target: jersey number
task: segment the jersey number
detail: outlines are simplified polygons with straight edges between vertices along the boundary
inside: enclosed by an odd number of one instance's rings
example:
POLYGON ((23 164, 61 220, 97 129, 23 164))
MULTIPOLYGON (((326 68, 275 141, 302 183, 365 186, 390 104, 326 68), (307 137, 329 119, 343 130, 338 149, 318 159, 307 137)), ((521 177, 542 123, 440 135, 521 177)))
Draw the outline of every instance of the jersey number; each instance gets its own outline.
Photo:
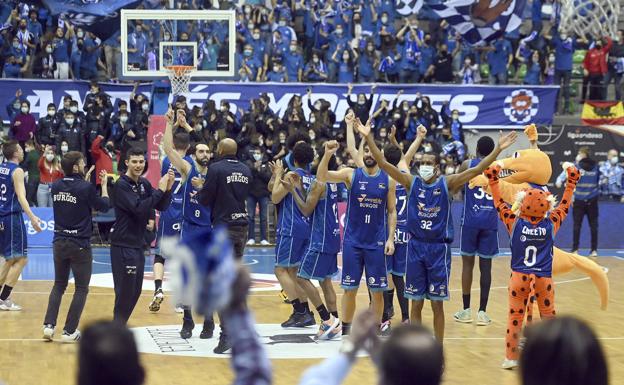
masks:
POLYGON ((365 223, 369 224, 370 222, 371 217, 370 214, 366 214, 365 217, 365 223))
POLYGON ((182 179, 181 177, 173 179, 175 180, 173 181, 178 183, 174 191, 173 192, 174 195, 179 193, 180 188, 181 190, 182 184, 182 179))
POLYGON ((485 193, 485 192, 480 186, 477 193, 474 193, 474 195, 475 199, 479 199, 479 200, 484 198, 488 200, 493 200, 492 196, 489 194, 485 193))
POLYGON ((421 220, 421 229, 427 230, 431 230, 432 226, 432 221, 421 220))
POLYGON ((0 187, 0 201, 7 201, 7 197, 5 195, 7 191, 7 187, 6 184, 1 184, 0 187))
POLYGON ((407 200, 407 196, 400 196, 398 199, 400 206, 398 213, 399 216, 403 215, 404 212, 406 208, 407 200))
POLYGON ((527 246, 525 250, 525 254, 524 263, 527 267, 531 267, 535 265, 536 261, 537 251, 537 247, 533 246, 527 246))
POLYGON ((195 215, 198 219, 199 218, 201 214, 200 211, 201 210, 195 210, 195 215))

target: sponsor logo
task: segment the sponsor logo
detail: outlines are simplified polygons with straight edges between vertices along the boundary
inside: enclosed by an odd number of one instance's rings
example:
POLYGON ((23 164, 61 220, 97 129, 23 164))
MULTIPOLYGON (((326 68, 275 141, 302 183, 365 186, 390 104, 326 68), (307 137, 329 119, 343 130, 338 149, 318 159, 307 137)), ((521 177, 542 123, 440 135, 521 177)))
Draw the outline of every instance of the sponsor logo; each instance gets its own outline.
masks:
POLYGON ((526 226, 523 226, 522 230, 522 234, 526 235, 541 236, 545 236, 547 232, 547 230, 546 229, 542 227, 530 228, 526 226))
POLYGON ((539 99, 532 91, 525 89, 519 89, 514 91, 504 99, 504 112, 511 122, 516 123, 529 123, 537 114, 539 106, 539 99))
POLYGON ((385 189, 386 187, 385 183, 379 183, 378 188, 381 189, 385 189))
POLYGON ((425 198, 425 191, 421 189, 420 188, 418 197, 421 198, 425 198))
POLYGON ((435 190, 434 188, 433 194, 434 196, 439 195, 441 195, 442 192, 440 188, 436 188, 435 190))
POLYGON ((520 237, 520 241, 522 242, 526 242, 527 239, 525 235, 521 235, 520 237))
POLYGON ((369 277, 368 282, 370 285, 375 284, 375 278, 373 277, 369 277))
POLYGON ((435 290, 435 286, 432 284, 430 284, 429 288, 429 292, 433 293, 435 290))

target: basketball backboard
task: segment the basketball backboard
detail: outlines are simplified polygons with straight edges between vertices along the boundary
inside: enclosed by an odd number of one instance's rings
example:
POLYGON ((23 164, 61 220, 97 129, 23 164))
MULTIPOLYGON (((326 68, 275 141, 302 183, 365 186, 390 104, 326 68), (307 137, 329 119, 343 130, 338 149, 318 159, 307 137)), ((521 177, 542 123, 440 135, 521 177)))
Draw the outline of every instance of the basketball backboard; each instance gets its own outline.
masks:
POLYGON ((191 65, 197 69, 193 74, 194 79, 226 78, 235 76, 235 46, 236 42, 235 11, 190 10, 130 10, 122 9, 121 14, 121 36, 122 78, 130 80, 154 80, 168 77, 164 67, 171 65, 191 65))

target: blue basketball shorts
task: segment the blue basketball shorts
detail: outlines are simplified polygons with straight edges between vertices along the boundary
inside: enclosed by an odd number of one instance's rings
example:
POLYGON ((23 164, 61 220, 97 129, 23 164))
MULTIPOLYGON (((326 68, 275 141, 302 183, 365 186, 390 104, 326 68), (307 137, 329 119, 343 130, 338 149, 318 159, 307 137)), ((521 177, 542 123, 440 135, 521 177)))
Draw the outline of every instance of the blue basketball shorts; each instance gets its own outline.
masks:
POLYGON ((449 283, 451 263, 451 249, 450 244, 444 243, 429 243, 416 240, 412 238, 409 243, 408 248, 408 255, 406 273, 405 297, 409 299, 416 300, 428 299, 431 300, 449 300, 449 283))
POLYGON ((277 238, 276 253, 276 259, 275 266, 280 267, 296 267, 300 265, 303 257, 305 254, 308 247, 309 239, 305 238, 299 238, 281 235, 277 238))
POLYGON ((473 256, 477 255, 482 258, 495 258, 499 253, 498 231, 494 230, 480 229, 467 226, 462 226, 461 229, 460 252, 462 256, 473 256))
POLYGON ((182 222, 182 217, 171 217, 164 212, 163 211, 159 219, 157 231, 156 236, 157 242, 157 246, 156 255, 162 255, 160 248, 160 240, 167 237, 179 237, 181 232, 182 222))
POLYGON ((387 269, 389 273, 399 276, 404 276, 406 271, 407 253, 408 248, 408 244, 410 236, 408 232, 403 229, 397 228, 395 232, 394 240, 395 250, 393 255, 386 255, 387 269))
POLYGON ((384 291, 388 289, 386 259, 384 253, 384 247, 380 247, 373 249, 361 248, 346 242, 343 245, 343 259, 341 287, 346 290, 352 290, 359 287, 364 270, 366 270, 366 280, 368 288, 372 291, 384 291))
POLYGON ((7 260, 15 258, 27 256, 27 233, 23 218, 21 213, 15 213, 0 217, 0 239, 1 255, 7 260))
POLYGON ((186 221, 182 221, 182 224, 180 234, 180 240, 182 241, 186 239, 189 239, 194 233, 202 231, 207 227, 212 228, 212 226, 210 225, 200 225, 186 221))
POLYGON ((338 270, 337 267, 337 253, 326 253, 308 248, 302 259, 300 267, 299 266, 298 276, 302 278, 322 281, 335 275, 338 270))

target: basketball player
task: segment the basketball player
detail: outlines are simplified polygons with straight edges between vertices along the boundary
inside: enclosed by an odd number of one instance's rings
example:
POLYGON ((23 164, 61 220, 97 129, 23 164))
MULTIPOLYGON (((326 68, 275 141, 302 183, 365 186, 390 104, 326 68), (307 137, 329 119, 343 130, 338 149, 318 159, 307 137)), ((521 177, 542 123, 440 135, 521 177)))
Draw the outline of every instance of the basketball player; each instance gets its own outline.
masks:
POLYGON ((515 142, 517 136, 515 132, 502 136, 497 147, 475 167, 470 168, 459 174, 445 176, 441 174, 439 166, 440 162, 438 154, 424 154, 419 167, 419 175, 405 174, 385 160, 383 155, 376 145, 372 136, 370 123, 363 125, 360 121, 356 128, 365 136, 373 157, 379 162, 379 166, 395 180, 409 191, 408 198, 408 212, 407 227, 411 236, 408 247, 405 296, 412 300, 410 322, 415 323, 422 323, 422 310, 425 299, 430 299, 434 318, 434 335, 442 343, 444 335, 444 318, 443 301, 449 300, 449 278, 451 258, 450 244, 453 239, 453 231, 451 215, 451 197, 472 178, 482 173, 485 168, 493 162, 501 151, 515 142))
MULTIPOLYGON (((333 183, 327 183, 323 180, 318 178, 313 182, 306 197, 301 184, 301 177, 296 172, 288 172, 284 182, 304 216, 311 217, 311 232, 309 245, 303 257, 297 274, 298 282, 316 309, 322 321, 315 339, 328 339, 340 338, 342 329, 340 320, 338 316, 336 295, 332 282, 332 277, 337 271, 337 254, 340 250, 340 233, 337 206, 339 193, 337 185, 333 183), (327 306, 323 303, 317 290, 310 281, 312 279, 319 281, 327 306)), ((334 158, 324 157, 324 150, 319 155, 321 162, 329 162, 328 169, 332 171, 338 169, 334 158)))
POLYGON ((26 212, 34 231, 41 232, 40 219, 34 215, 29 206, 26 196, 24 181, 24 171, 18 166, 24 159, 24 151, 17 141, 12 140, 5 143, 2 147, 4 162, 0 164, 0 254, 5 258, 5 262, 0 269, 0 285, 2 289, 0 293, 0 310, 9 311, 18 311, 23 309, 9 298, 12 290, 27 262, 27 235, 21 212, 26 212))
MULTIPOLYGON (((178 237, 180 233, 182 222, 183 186, 181 173, 171 164, 169 157, 165 157, 162 161, 161 170, 161 176, 165 175, 171 168, 174 170, 175 180, 172 190, 171 202, 167 210, 160 213, 157 234, 157 244, 159 245, 163 237, 178 237)), ((162 286, 162 281, 164 277, 164 267, 165 261, 160 252, 159 246, 154 257, 154 263, 153 268, 155 288, 154 296, 149 306, 149 310, 153 312, 158 312, 164 297, 162 286)), ((190 164, 192 160, 190 156, 185 156, 190 146, 190 136, 186 133, 178 133, 173 136, 173 145, 174 151, 190 164)))
MULTIPOLYGON (((383 306, 383 291, 387 290, 388 285, 386 260, 385 255, 392 255, 394 251, 394 234, 396 226, 396 192, 395 183, 384 171, 380 170, 368 146, 364 146, 364 167, 353 169, 347 168, 337 171, 328 171, 328 160, 320 163, 317 172, 317 177, 330 183, 345 183, 349 191, 348 206, 343 245, 343 266, 341 286, 345 289, 343 300, 343 335, 348 335, 355 311, 356 297, 364 269, 366 269, 366 280, 371 296, 372 307, 381 333, 383 306)), ((340 147, 336 141, 327 141, 325 145, 325 157, 332 157, 340 147)))
MULTIPOLYGON (((202 205, 197 201, 196 197, 207 171, 210 158, 209 147, 203 143, 195 144, 192 157, 183 157, 180 151, 176 149, 174 140, 173 129, 175 116, 174 111, 170 108, 166 115, 167 120, 163 140, 163 148, 171 165, 179 172, 182 192, 182 221, 180 237, 184 238, 200 228, 212 227, 210 209, 202 205)), ((190 306, 184 306, 183 324, 180 334, 181 338, 190 339, 195 326, 190 306)), ((214 320, 206 317, 200 339, 212 338, 214 330, 214 320)), ((184 110, 177 110, 177 123, 181 126, 187 125, 184 110)))
MULTIPOLYGON (((283 184, 277 182, 283 179, 284 171, 281 160, 271 165, 274 181, 271 198, 272 202, 277 205, 278 213, 278 220, 276 236, 276 254, 275 275, 291 301, 293 312, 289 318, 280 325, 284 327, 302 327, 315 325, 314 317, 309 308, 305 291, 298 285, 297 274, 303 256, 307 250, 311 231, 309 218, 301 212, 294 200, 293 196, 283 184)), ((307 192, 314 179, 313 175, 308 171, 310 163, 314 160, 314 150, 308 143, 301 141, 293 147, 292 158, 295 168, 294 172, 300 176, 303 191, 307 192)))
MULTIPOLYGON (((460 252, 462 257, 462 289, 463 309, 454 314, 454 320, 463 323, 471 323, 473 319, 470 307, 472 281, 475 256, 479 255, 480 283, 480 302, 476 325, 481 326, 488 326, 492 321, 486 313, 491 281, 492 258, 496 257, 499 251, 498 240, 498 219, 491 195, 485 193, 481 187, 470 188, 467 183, 464 188, 464 207, 461 228, 460 252)), ((464 161, 459 169, 460 173, 469 168, 476 166, 479 162, 493 151, 495 144, 491 137, 483 136, 478 140, 476 150, 477 158, 464 161)))

